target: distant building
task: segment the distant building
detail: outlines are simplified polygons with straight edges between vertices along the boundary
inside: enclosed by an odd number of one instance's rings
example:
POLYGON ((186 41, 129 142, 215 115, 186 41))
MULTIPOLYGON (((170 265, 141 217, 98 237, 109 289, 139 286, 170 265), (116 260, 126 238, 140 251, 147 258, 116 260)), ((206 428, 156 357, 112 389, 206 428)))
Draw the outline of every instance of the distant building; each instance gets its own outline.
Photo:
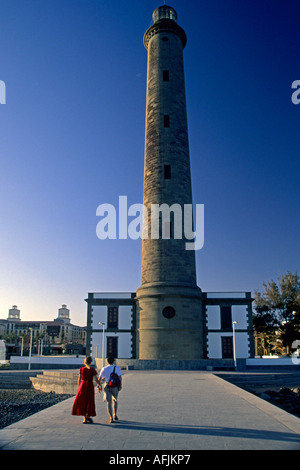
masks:
POLYGON ((70 316, 69 318, 70 311, 64 303, 61 308, 58 309, 58 318, 55 320, 53 321, 62 321, 69 324, 70 322, 70 316))
POLYGON ((0 335, 2 338, 7 335, 11 336, 10 343, 7 344, 10 353, 20 354, 21 350, 21 338, 27 338, 31 327, 34 342, 33 351, 38 352, 57 353, 61 353, 65 351, 81 354, 85 353, 86 341, 86 327, 82 327, 71 323, 70 316, 70 311, 64 303, 58 310, 58 317, 51 321, 22 321, 20 318, 20 311, 15 304, 9 311, 8 319, 0 319, 0 335))
POLYGON ((9 309, 8 321, 9 320, 15 320, 20 321, 20 311, 15 304, 12 308, 13 309, 9 309))

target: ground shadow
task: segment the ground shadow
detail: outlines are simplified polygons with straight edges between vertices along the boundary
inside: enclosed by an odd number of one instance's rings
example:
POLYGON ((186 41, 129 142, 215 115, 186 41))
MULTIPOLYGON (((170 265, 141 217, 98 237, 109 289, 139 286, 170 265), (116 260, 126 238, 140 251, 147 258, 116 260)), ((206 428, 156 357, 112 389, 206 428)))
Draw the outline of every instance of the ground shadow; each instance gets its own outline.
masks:
POLYGON ((292 432, 287 432, 273 431, 258 429, 238 428, 211 426, 180 425, 174 424, 148 423, 133 421, 121 420, 112 424, 108 423, 95 423, 96 425, 107 426, 109 427, 114 426, 126 430, 146 431, 153 432, 168 433, 181 434, 225 437, 238 438, 279 441, 298 443, 300 450, 300 435, 292 432))

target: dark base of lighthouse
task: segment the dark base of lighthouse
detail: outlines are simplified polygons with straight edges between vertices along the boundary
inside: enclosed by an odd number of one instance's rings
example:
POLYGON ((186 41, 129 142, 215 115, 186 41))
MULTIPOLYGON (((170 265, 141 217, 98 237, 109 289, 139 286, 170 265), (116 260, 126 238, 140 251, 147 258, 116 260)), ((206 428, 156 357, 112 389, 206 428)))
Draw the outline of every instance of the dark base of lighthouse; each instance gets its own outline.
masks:
MULTIPOLYGON (((158 370, 161 371, 165 370, 182 371, 208 371, 206 370, 215 371, 227 371, 234 370, 234 363, 233 359, 197 359, 193 360, 169 359, 154 360, 128 359, 120 359, 116 359, 116 364, 123 369, 130 370, 150 370, 154 371, 158 370)), ((246 359, 238 359, 237 362, 238 370, 246 370, 246 359)), ((101 369, 102 365, 102 358, 95 358, 97 368, 101 369)))
POLYGON ((196 370, 206 368, 206 366, 223 366, 233 361, 233 346, 230 352, 229 346, 233 344, 233 331, 229 324, 225 329, 222 318, 238 321, 237 348, 237 358, 252 358, 255 354, 253 333, 251 292, 202 292, 196 288, 156 286, 154 288, 139 288, 137 292, 89 293, 87 300, 87 337, 86 354, 97 358, 97 353, 101 355, 103 331, 99 322, 105 322, 105 356, 112 355, 125 366, 131 365, 139 369, 174 369, 185 370, 191 367, 196 370), (162 313, 163 309, 170 306, 174 308, 176 314, 170 318, 165 318, 162 313), (112 326, 109 322, 116 317, 118 323, 112 326), (156 311, 155 317, 150 315, 156 311))
POLYGON ((137 291, 136 296, 137 316, 139 320, 137 340, 137 346, 138 356, 140 360, 196 360, 203 358, 203 335, 202 312, 202 300, 201 291, 198 287, 161 285, 153 286, 153 283, 150 287, 140 287, 137 291))

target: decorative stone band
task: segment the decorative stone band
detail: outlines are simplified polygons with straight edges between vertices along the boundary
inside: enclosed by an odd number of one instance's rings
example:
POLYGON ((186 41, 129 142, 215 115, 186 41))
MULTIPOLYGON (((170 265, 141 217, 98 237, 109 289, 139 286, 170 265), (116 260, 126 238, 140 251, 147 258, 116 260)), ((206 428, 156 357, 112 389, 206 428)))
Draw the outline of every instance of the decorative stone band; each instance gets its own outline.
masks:
POLYGON ((144 36, 144 45, 146 49, 148 49, 148 45, 150 40, 155 34, 164 32, 169 33, 173 33, 177 34, 180 38, 181 39, 183 48, 184 48, 187 42, 187 37, 183 29, 174 22, 174 21, 166 19, 163 19, 158 21, 152 26, 147 30, 144 36))

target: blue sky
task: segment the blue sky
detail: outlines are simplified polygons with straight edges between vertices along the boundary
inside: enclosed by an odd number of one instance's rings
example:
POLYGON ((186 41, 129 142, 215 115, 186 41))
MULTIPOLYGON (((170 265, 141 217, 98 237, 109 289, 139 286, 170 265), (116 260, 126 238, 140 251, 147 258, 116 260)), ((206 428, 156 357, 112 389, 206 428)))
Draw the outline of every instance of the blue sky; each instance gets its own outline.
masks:
MULTIPOLYGON (((0 105, 0 260, 0 317, 5 319, 13 303, 19 306, 22 320, 53 320, 61 304, 66 303, 70 309, 72 322, 81 325, 86 323, 86 298, 88 292, 135 291, 140 284, 141 242, 130 240, 99 240, 96 236, 96 208, 103 203, 117 204, 120 195, 128 196, 128 204, 142 203, 147 52, 143 45, 143 34, 151 24, 152 11, 163 3, 153 0, 1 0, 0 9, 1 79, 6 83, 6 105, 0 105)), ((188 41, 184 53, 193 193, 194 204, 205 204, 205 241, 203 249, 196 252, 198 284, 204 291, 253 291, 261 288, 262 282, 299 268, 300 255, 299 246, 300 234, 299 207, 300 107, 291 103, 292 81, 300 79, 299 46, 299 26, 300 4, 298 0, 173 0, 171 4, 177 11, 179 24, 186 30, 188 41)))

